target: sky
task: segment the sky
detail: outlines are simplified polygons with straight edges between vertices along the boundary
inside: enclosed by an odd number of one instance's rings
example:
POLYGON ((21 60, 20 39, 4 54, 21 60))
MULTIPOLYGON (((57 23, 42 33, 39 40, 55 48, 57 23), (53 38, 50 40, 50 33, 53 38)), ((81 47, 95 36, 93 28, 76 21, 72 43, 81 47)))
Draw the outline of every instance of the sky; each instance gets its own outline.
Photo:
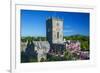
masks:
POLYGON ((20 17, 21 15, 21 22, 20 20, 21 24, 21 36, 46 36, 46 19, 49 17, 54 17, 63 19, 64 25, 63 23, 64 29, 64 36, 76 35, 77 34, 89 36, 89 27, 90 21, 89 23, 90 18, 90 14, 88 13, 84 13, 80 12, 82 13, 76 12, 65 12, 55 11, 57 12, 53 11, 47 11, 39 10, 41 11, 37 10, 39 11, 35 10, 21 10, 20 17))

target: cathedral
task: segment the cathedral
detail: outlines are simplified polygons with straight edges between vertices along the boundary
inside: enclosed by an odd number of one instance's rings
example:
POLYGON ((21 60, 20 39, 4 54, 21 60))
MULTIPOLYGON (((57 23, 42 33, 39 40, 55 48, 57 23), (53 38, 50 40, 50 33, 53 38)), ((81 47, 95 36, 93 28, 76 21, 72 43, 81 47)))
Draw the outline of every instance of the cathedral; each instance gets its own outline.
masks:
POLYGON ((47 58, 47 54, 59 56, 63 56, 62 57, 64 56, 64 51, 69 48, 70 51, 70 49, 74 49, 73 47, 79 48, 77 49, 80 50, 80 42, 76 41, 73 41, 75 42, 68 40, 70 41, 64 40, 63 36, 64 38, 63 34, 64 36, 63 31, 63 26, 64 22, 63 19, 52 17, 47 19, 46 20, 46 39, 48 40, 44 41, 39 40, 41 41, 30 41, 32 42, 28 44, 28 45, 27 47, 27 43, 25 43, 21 42, 21 51, 25 52, 25 53, 28 57, 33 56, 33 57, 37 57, 37 61, 40 62, 42 58, 43 59, 46 60, 47 58), (72 46, 73 45, 75 46, 72 46))

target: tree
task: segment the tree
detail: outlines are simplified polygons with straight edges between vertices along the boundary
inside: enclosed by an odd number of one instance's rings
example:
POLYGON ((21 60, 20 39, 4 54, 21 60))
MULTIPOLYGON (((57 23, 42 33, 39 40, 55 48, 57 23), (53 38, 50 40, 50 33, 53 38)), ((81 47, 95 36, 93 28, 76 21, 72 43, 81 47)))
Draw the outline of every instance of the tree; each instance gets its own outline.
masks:
POLYGON ((46 60, 43 58, 41 58, 40 62, 44 62, 46 60))
POLYGON ((72 60, 73 59, 73 55, 68 51, 66 51, 64 55, 64 60, 72 60))

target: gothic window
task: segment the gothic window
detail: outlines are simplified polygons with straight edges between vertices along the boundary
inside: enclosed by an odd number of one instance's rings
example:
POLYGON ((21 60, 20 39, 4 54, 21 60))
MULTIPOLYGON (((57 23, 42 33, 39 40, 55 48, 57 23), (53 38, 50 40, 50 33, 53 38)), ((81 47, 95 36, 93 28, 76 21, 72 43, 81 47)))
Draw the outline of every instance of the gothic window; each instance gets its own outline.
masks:
POLYGON ((57 37, 59 40, 59 32, 57 32, 57 37))
POLYGON ((57 23, 57 30, 59 27, 59 23, 57 23))
POLYGON ((61 33, 60 35, 60 39, 62 37, 61 33))
POLYGON ((54 37, 56 37, 56 34, 54 34, 54 37))
POLYGON ((59 23, 57 23, 57 26, 59 26, 59 23))

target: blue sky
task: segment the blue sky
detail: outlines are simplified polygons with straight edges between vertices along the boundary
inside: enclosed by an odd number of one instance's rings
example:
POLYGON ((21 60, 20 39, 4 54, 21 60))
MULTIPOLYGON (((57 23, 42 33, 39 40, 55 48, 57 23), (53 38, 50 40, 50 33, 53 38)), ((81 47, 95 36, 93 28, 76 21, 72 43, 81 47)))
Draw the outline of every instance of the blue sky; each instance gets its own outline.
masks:
POLYGON ((64 27, 64 36, 68 36, 78 34, 85 35, 89 35, 89 23, 90 25, 89 21, 90 17, 89 19, 90 16, 89 13, 84 13, 80 12, 82 13, 76 12, 60 12, 56 11, 58 12, 50 11, 44 11, 28 10, 21 10, 21 36, 46 36, 46 19, 49 17, 55 17, 60 18, 64 20, 64 25, 63 23, 64 27))

